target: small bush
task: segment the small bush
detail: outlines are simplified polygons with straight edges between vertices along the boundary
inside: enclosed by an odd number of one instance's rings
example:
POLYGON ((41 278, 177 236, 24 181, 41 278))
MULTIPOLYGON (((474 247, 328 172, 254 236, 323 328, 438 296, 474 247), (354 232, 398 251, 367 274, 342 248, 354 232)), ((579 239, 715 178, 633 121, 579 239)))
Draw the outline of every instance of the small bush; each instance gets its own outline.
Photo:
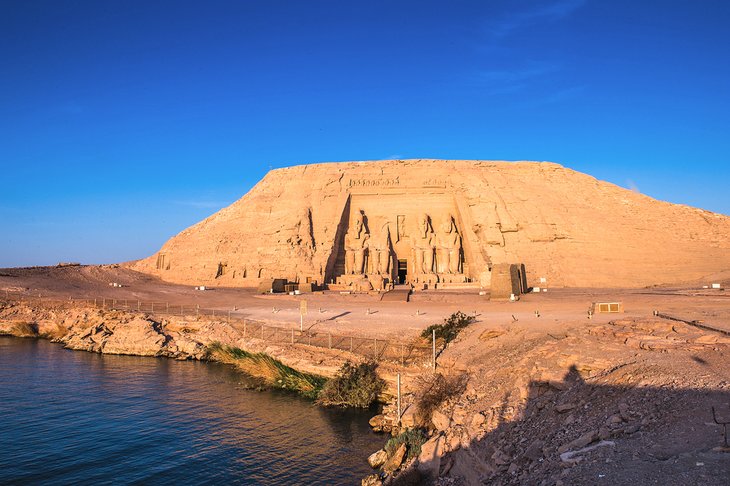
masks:
POLYGON ((319 396, 318 403, 327 406, 333 406, 367 408, 375 402, 385 386, 385 382, 376 373, 377 363, 363 363, 355 365, 348 361, 343 364, 336 377, 327 381, 319 396))
POLYGON ((407 429, 396 436, 390 438, 386 443, 384 448, 390 458, 404 442, 406 445, 407 451, 406 460, 409 460, 419 455, 421 451, 421 447, 427 440, 427 436, 424 430, 417 428, 410 428, 412 429, 407 429))
POLYGON ((435 324, 428 327, 422 332, 421 337, 425 339, 431 339, 434 329, 435 333, 436 339, 442 342, 444 346, 455 339, 458 336, 459 332, 465 328, 475 320, 475 316, 469 316, 458 310, 449 317, 445 319, 443 324, 435 324))
POLYGON ((424 427, 430 427, 433 412, 440 407, 443 403, 464 393, 468 380, 468 375, 464 374, 449 375, 435 374, 432 378, 422 383, 415 396, 416 412, 416 417, 419 424, 424 427))
POLYGON ((33 322, 17 322, 12 326, 11 330, 11 334, 17 337, 37 337, 39 332, 39 328, 37 323, 33 322))
POLYGON ((59 340, 65 336, 68 332, 68 329, 61 325, 56 322, 56 329, 47 331, 40 335, 41 337, 55 341, 59 340))
POLYGON ((299 371, 264 353, 252 353, 236 347, 224 346, 219 343, 212 343, 207 350, 208 357, 232 364, 251 376, 261 380, 270 387, 294 391, 308 398, 314 399, 318 397, 326 381, 325 377, 299 371))

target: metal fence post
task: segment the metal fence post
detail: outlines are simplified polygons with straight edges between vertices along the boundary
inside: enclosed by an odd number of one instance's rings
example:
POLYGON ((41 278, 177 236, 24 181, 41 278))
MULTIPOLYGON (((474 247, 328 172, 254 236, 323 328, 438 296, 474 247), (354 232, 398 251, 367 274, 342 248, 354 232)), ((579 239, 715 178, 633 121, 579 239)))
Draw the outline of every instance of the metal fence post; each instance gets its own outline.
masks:
POLYGON ((434 373, 436 369, 436 344, 435 329, 433 329, 432 332, 432 366, 434 373))
POLYGON ((401 374, 397 372, 397 410, 398 418, 397 423, 400 427, 401 421, 402 412, 401 407, 401 374))

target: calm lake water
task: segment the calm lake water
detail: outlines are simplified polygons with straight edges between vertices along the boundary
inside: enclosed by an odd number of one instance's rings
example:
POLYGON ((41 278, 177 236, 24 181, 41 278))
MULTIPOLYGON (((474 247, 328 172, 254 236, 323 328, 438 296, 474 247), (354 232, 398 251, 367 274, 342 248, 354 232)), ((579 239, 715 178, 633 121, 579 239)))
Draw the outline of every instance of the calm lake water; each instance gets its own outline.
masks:
POLYGON ((110 356, 64 350, 59 345, 37 340, 0 337, 0 484, 180 484, 354 484, 371 471, 365 457, 382 446, 386 438, 372 433, 367 424, 370 413, 322 409, 287 393, 246 391, 239 383, 244 379, 229 367, 219 364, 124 356, 110 356))

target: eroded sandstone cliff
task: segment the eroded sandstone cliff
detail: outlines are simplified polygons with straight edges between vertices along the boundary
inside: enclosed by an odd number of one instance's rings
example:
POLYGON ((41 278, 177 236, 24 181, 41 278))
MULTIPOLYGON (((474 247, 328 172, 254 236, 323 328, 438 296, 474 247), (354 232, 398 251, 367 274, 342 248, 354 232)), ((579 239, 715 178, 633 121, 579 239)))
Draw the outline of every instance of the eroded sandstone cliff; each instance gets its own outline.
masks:
POLYGON ((388 231, 393 250, 392 268, 407 260, 410 273, 413 256, 407 248, 420 219, 426 214, 435 232, 446 218, 452 216, 463 245, 463 276, 471 282, 488 285, 491 266, 497 263, 525 263, 530 286, 636 287, 730 276, 730 217, 700 209, 659 201, 552 163, 426 160, 394 160, 390 161, 312 164, 273 170, 240 200, 170 239, 157 254, 130 264, 133 268, 176 283, 225 286, 255 286, 262 278, 283 278, 300 282, 329 282, 343 274, 343 241, 356 213, 364 215, 366 229, 374 241, 383 227, 388 231))

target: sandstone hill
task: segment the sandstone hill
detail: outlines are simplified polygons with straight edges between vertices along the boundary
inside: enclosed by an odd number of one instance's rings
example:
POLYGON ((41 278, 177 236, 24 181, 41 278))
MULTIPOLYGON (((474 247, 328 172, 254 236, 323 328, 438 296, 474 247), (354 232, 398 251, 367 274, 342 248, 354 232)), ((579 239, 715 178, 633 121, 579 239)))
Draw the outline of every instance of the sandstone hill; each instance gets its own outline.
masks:
MULTIPOLYGON (((440 227, 452 227, 462 243, 460 262, 454 271, 463 276, 464 282, 489 287, 491 266, 500 263, 525 263, 529 286, 628 287, 714 281, 730 278, 730 217, 687 206, 659 201, 550 162, 525 162, 423 160, 394 160, 371 162, 322 163, 272 170, 238 201, 171 238, 158 253, 128 266, 175 283, 223 286, 254 286, 263 278, 286 278, 292 281, 330 283, 345 273, 346 236, 356 224, 370 237, 370 254, 374 255, 373 241, 386 240, 392 259, 387 271, 390 275, 413 268, 413 235, 418 233, 420 220, 434 236, 440 227)), ((376 264, 365 262, 362 273, 372 272, 376 264)))

